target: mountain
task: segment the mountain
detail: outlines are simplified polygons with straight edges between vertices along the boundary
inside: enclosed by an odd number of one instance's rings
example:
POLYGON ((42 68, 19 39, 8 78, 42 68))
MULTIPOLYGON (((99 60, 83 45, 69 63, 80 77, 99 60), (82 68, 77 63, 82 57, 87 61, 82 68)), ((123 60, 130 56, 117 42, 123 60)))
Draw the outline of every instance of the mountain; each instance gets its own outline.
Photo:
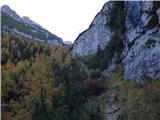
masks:
MULTIPOLYGON (((99 51, 104 51, 104 55, 106 55, 109 57, 106 62, 110 66, 111 66, 120 60, 124 65, 124 78, 127 80, 137 80, 138 82, 142 81, 143 76, 155 79, 160 76, 160 2, 156 1, 139 1, 131 2, 133 1, 118 2, 110 1, 104 5, 102 9, 95 17, 88 29, 83 32, 79 35, 74 43, 72 51, 73 54, 80 57, 84 57, 91 56, 99 54, 99 51)), ((94 59, 90 59, 91 62, 94 59)))
POLYGON ((112 38, 110 38, 112 33, 109 27, 105 25, 110 21, 108 21, 109 17, 108 13, 109 14, 111 12, 112 4, 113 3, 109 2, 104 5, 101 11, 97 14, 87 30, 86 30, 80 34, 77 38, 74 43, 73 50, 72 49, 73 53, 74 53, 80 56, 84 56, 96 53, 99 46, 102 49, 104 49, 107 44, 110 40, 112 38))
POLYGON ((151 1, 145 2, 147 1, 110 1, 105 4, 100 12, 95 17, 89 28, 79 35, 73 45, 64 45, 69 43, 65 41, 64 42, 63 46, 59 46, 47 44, 42 44, 24 38, 24 34, 22 35, 15 33, 14 29, 24 31, 20 33, 24 33, 29 29, 26 30, 30 24, 39 30, 41 27, 27 17, 21 18, 13 11, 8 12, 8 14, 4 13, 7 17, 7 19, 3 16, 3 22, 8 23, 2 26, 4 31, 5 26, 11 34, 5 33, 1 35, 1 59, 2 97, 1 105, 2 107, 2 120, 160 120, 160 28, 160 2, 151 1), (9 24, 13 26, 6 27, 9 24))
POLYGON ((59 37, 51 33, 47 30, 35 22, 31 20, 29 19, 31 18, 25 17, 25 16, 21 18, 14 10, 10 9, 10 7, 6 5, 5 5, 1 7, 1 31, 4 32, 8 32, 14 35, 15 36, 22 38, 26 38, 32 40, 40 41, 41 42, 45 42, 51 44, 59 45, 63 45, 63 40, 59 37))
POLYGON ((73 43, 69 41, 64 41, 63 43, 67 45, 72 45, 73 43))

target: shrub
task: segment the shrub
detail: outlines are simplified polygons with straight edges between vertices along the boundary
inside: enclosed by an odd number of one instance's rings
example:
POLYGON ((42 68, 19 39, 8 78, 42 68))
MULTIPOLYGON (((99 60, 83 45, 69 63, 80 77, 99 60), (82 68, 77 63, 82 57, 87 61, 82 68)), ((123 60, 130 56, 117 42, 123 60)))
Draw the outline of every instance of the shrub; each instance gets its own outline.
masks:
POLYGON ((100 77, 100 73, 101 74, 99 69, 92 69, 88 72, 90 73, 90 77, 95 79, 100 77))
POLYGON ((84 82, 84 86, 86 91, 88 95, 88 96, 92 96, 99 95, 103 92, 105 87, 104 80, 100 80, 96 79, 97 80, 85 80, 84 82))

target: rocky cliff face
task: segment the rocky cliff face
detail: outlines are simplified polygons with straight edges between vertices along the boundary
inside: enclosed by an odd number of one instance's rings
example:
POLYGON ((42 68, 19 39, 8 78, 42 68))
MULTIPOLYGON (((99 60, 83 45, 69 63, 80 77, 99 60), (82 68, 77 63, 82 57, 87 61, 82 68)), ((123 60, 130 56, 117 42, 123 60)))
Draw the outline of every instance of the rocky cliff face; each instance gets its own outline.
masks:
POLYGON ((102 49, 104 49, 107 44, 110 41, 111 37, 111 33, 112 35, 110 28, 107 26, 105 25, 107 24, 109 19, 109 15, 108 14, 110 13, 112 6, 112 2, 109 2, 104 5, 102 9, 95 17, 89 28, 78 36, 78 37, 74 43, 73 50, 72 50, 74 54, 76 54, 80 56, 84 56, 96 53, 98 49, 98 47, 102 49))
MULTIPOLYGON (((160 76, 160 2, 152 1, 130 1, 122 2, 124 5, 124 14, 119 11, 115 12, 115 5, 120 2, 113 2, 113 1, 105 4, 100 13, 97 14, 89 28, 78 36, 78 37, 74 44, 72 52, 79 56, 85 56, 93 54, 97 52, 98 48, 103 49, 108 48, 110 42, 114 41, 116 39, 123 39, 123 44, 121 57, 124 64, 124 78, 127 80, 137 80, 139 81, 143 79, 143 77, 148 77, 155 78, 160 76), (121 15, 126 15, 124 19, 121 19, 121 15), (125 23, 115 27, 114 26, 120 23, 125 23), (120 33, 119 37, 112 37, 117 35, 120 33), (113 17, 113 14, 117 15, 113 17), (123 32, 123 27, 125 28, 123 32), (109 23, 113 23, 112 25, 109 23)), ((117 52, 114 47, 111 51, 117 52)))
POLYGON ((62 45, 63 43, 62 39, 51 33, 35 22, 31 20, 27 17, 25 17, 25 16, 21 18, 15 11, 10 9, 9 6, 5 5, 1 7, 1 26, 2 24, 1 29, 2 27, 1 31, 4 32, 8 32, 16 36, 21 38, 25 38, 42 42, 46 42, 46 43, 58 45, 62 45))
POLYGON ((125 24, 126 22, 126 35, 125 33, 126 38, 124 41, 125 46, 124 53, 124 61, 125 75, 125 79, 138 80, 143 79, 144 76, 155 78, 159 76, 160 76, 160 11, 160 2, 155 2, 151 1, 145 2, 140 1, 142 2, 127 2, 125 3, 127 10, 127 14, 125 24))

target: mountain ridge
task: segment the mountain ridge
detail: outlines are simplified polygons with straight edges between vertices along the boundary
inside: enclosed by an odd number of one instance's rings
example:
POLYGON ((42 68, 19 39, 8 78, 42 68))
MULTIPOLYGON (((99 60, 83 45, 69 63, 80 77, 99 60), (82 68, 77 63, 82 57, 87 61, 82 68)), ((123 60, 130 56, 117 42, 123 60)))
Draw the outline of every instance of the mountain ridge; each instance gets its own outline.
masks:
POLYGON ((32 20, 30 20, 30 18, 25 16, 21 17, 13 10, 8 6, 7 5, 3 5, 1 8, 2 26, 1 24, 2 28, 1 31, 4 32, 9 32, 18 37, 20 37, 25 38, 42 42, 45 42, 49 44, 62 45, 63 45, 63 39, 53 34, 47 30, 37 23, 32 20))
MULTIPOLYGON (((110 1, 105 4, 100 12, 95 17, 89 28, 79 35, 73 46, 68 45, 67 41, 64 41, 64 46, 49 44, 43 44, 28 39, 18 38, 12 32, 16 32, 23 36, 31 30, 25 24, 33 23, 28 18, 24 17, 25 23, 8 16, 3 13, 2 22, 9 26, 10 33, 6 33, 2 34, 1 44, 1 52, 2 94, 2 120, 160 120, 160 2, 147 1, 120 1, 110 1)), ((35 27, 35 32, 39 30, 39 27, 35 27)), ((40 31, 37 37, 42 37, 40 31)), ((15 13, 16 19, 18 18, 15 13)), ((36 37, 31 34, 31 36, 36 37)))

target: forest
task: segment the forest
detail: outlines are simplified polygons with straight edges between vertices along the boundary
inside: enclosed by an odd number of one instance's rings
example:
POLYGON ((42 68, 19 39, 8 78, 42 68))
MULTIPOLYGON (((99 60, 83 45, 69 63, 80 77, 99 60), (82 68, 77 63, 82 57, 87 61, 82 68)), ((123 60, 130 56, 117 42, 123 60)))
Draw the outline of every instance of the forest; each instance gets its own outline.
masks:
POLYGON ((84 103, 86 99, 86 93, 84 87, 83 80, 87 76, 80 70, 76 58, 75 60, 69 52, 70 47, 66 46, 62 47, 50 45, 42 43, 35 42, 23 39, 18 39, 6 33, 2 35, 2 58, 1 62, 2 68, 2 120, 64 120, 74 120, 82 116, 84 103))
MULTIPOLYGON (((19 39, 7 33, 2 34, 1 47, 1 57, 2 55, 1 64, 2 78, 1 89, 2 93, 1 97, 2 101, 1 108, 2 106, 2 120, 103 120, 105 116, 106 106, 111 95, 115 90, 116 97, 114 98, 117 105, 119 106, 118 110, 118 119, 120 120, 124 119, 129 120, 156 120, 160 119, 160 93, 160 79, 152 81, 147 77, 143 75, 143 80, 147 83, 143 85, 134 82, 123 80, 123 64, 118 64, 117 68, 111 72, 107 71, 106 68, 101 69, 105 62, 100 62, 96 68, 90 66, 85 58, 81 59, 75 57, 70 53, 71 46, 57 46, 19 38, 19 39)), ((101 54, 87 58, 87 61, 96 61, 103 56, 104 51, 100 51, 101 54)))

